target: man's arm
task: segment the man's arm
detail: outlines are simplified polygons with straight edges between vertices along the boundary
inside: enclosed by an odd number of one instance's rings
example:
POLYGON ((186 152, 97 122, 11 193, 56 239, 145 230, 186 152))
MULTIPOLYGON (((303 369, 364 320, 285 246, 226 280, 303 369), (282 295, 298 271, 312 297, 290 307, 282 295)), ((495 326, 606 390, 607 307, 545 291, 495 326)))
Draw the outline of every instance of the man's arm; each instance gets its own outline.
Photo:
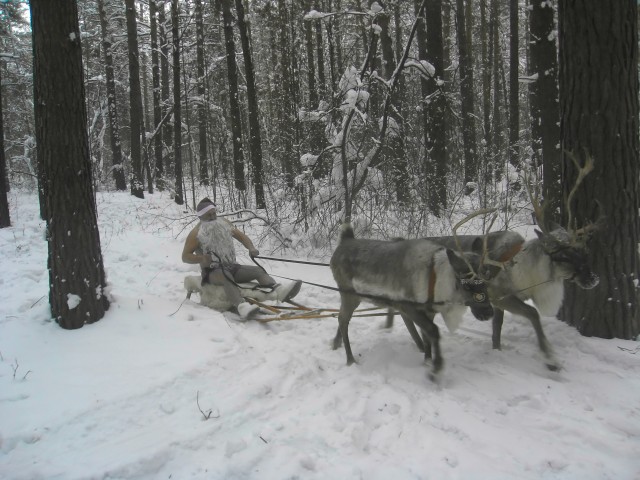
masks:
POLYGON ((235 227, 233 227, 231 232, 232 236, 242 244, 249 252, 250 256, 259 256, 259 251, 253 244, 251 239, 245 234, 241 231, 235 227))
POLYGON ((185 242, 182 254, 182 262, 190 264, 199 264, 202 266, 208 266, 211 262, 211 256, 204 254, 197 254, 195 253, 200 246, 197 236, 199 229, 197 225, 188 235, 185 242))

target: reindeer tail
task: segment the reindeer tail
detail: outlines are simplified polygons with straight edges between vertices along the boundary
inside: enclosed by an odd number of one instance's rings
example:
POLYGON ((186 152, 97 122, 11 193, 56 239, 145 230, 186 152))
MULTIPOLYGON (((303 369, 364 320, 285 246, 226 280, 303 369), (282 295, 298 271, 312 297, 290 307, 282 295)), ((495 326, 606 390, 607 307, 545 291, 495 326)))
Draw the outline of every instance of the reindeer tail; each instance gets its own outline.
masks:
POLYGON ((346 239, 351 239, 355 238, 353 229, 350 223, 343 223, 341 229, 340 238, 340 242, 344 241, 346 239))

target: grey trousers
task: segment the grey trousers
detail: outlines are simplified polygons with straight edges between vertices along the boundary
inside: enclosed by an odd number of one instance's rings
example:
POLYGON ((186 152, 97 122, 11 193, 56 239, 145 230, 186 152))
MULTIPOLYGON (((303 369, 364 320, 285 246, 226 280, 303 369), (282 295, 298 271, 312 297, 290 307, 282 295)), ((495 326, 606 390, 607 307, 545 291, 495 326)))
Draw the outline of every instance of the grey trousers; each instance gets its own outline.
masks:
POLYGON ((230 301, 236 307, 244 301, 237 286, 232 283, 228 278, 232 278, 235 283, 243 283, 255 280, 262 286, 272 286, 277 282, 261 268, 257 266, 240 265, 236 264, 224 270, 221 266, 208 271, 206 279, 203 271, 203 281, 216 285, 223 286, 225 293, 230 301))

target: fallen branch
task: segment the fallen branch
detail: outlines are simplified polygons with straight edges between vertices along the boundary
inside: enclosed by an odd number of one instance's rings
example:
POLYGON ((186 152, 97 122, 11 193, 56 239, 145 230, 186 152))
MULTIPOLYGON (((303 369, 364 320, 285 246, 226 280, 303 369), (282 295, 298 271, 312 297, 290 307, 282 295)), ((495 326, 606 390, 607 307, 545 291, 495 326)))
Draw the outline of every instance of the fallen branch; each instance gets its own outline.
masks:
POLYGON ((196 399, 198 408, 200 412, 203 416, 205 421, 211 418, 219 418, 220 416, 218 412, 218 415, 212 417, 212 411, 214 411, 210 409, 205 415, 205 413, 200 406, 199 401, 199 391, 197 391, 197 394, 196 399))
POLYGON ((630 349, 623 347, 618 346, 619 349, 623 351, 627 352, 634 355, 640 352, 640 346, 639 346, 634 349, 630 349))

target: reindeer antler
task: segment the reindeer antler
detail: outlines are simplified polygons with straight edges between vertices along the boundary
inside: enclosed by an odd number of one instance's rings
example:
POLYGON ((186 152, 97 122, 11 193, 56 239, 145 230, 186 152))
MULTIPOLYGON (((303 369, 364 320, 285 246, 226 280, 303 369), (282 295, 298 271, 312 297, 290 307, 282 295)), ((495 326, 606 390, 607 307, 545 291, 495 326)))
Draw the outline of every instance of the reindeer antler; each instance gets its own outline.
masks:
POLYGON ((585 151, 585 160, 584 165, 581 165, 576 155, 572 152, 565 151, 566 155, 570 158, 578 171, 578 175, 574 185, 570 191, 566 201, 566 209, 568 217, 567 226, 569 231, 573 232, 577 232, 577 230, 573 224, 575 220, 573 218, 571 207, 572 200, 578 188, 588 173, 589 174, 594 168, 594 162, 593 157, 585 151))
POLYGON ((532 206, 537 223, 543 233, 547 233, 548 231, 544 213, 545 205, 541 205, 539 199, 539 193, 534 194, 531 187, 530 177, 525 169, 524 176, 525 174, 525 184, 532 206))
MULTIPOLYGON (((498 208, 483 208, 475 211, 471 213, 458 222, 453 228, 452 232, 458 251, 462 256, 465 262, 468 266, 471 272, 473 272, 475 277, 478 273, 474 271, 473 267, 467 259, 462 249, 459 239, 457 235, 457 229, 465 223, 479 215, 488 214, 495 212, 498 208)), ((482 258, 484 259, 487 249, 486 240, 485 236, 484 246, 484 250, 482 258)))

